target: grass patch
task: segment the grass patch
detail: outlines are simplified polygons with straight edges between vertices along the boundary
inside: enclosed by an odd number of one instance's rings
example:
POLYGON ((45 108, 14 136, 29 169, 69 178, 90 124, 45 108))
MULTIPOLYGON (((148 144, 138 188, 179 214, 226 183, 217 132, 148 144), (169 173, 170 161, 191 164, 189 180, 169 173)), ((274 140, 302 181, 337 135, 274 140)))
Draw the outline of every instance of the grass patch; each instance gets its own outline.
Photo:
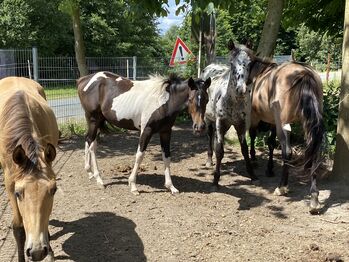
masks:
POLYGON ((45 87, 44 89, 46 96, 48 100, 59 99, 74 97, 75 97, 78 95, 76 86, 66 86, 62 87, 45 87))

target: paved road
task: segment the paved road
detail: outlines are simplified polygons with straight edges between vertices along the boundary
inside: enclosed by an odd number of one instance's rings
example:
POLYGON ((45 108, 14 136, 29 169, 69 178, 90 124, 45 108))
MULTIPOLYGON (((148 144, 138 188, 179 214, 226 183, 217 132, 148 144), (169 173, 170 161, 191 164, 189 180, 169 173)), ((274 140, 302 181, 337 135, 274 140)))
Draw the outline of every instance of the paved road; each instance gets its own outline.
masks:
POLYGON ((68 121, 71 120, 77 120, 84 119, 84 112, 82 108, 78 97, 70 97, 72 98, 57 99, 53 100, 49 100, 48 102, 52 109, 53 109, 59 123, 63 123, 68 121))

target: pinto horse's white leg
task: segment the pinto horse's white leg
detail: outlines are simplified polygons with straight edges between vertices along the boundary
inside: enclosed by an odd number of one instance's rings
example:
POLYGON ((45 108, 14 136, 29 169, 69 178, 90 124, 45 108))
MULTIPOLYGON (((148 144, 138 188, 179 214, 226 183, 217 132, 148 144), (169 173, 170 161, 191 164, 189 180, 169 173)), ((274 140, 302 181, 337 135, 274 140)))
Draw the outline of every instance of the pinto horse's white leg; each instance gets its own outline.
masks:
POLYGON ((91 167, 93 173, 92 176, 90 174, 90 178, 95 177, 98 185, 104 186, 104 183, 100 175, 98 168, 96 157, 97 142, 95 139, 90 145, 88 149, 90 155, 90 159, 91 167))
POLYGON ((136 194, 134 195, 139 195, 139 193, 136 186, 136 178, 138 169, 143 159, 145 152, 144 150, 143 153, 140 149, 140 147, 138 146, 135 163, 131 174, 129 177, 128 181, 129 185, 131 188, 131 193, 136 194))
POLYGON ((87 172, 89 176, 89 179, 93 178, 93 174, 91 168, 91 154, 89 148, 88 142, 86 140, 85 145, 85 169, 87 172))
POLYGON ((165 168, 164 174, 165 176, 165 187, 170 190, 172 194, 176 194, 179 193, 179 190, 174 187, 172 182, 170 170, 170 159, 172 158, 168 157, 166 158, 165 154, 166 153, 162 152, 162 156, 165 168))

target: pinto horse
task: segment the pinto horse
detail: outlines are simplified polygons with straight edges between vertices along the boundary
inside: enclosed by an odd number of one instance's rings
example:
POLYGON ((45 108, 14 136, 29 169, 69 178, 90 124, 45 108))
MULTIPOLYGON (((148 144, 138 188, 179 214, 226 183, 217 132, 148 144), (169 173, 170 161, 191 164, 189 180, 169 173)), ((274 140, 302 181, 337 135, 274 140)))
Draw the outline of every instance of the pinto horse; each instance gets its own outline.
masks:
POLYGON ((192 116, 194 133, 200 133, 205 130, 204 114, 208 99, 207 90, 210 84, 211 78, 204 81, 200 79, 194 81, 191 77, 189 80, 183 80, 172 74, 168 79, 160 76, 152 76, 149 80, 139 81, 133 81, 115 74, 108 72, 99 72, 81 78, 77 80, 79 98, 84 109, 88 127, 85 146, 85 169, 89 174, 90 178, 95 177, 99 185, 104 185, 99 173, 96 158, 96 150, 97 144, 96 139, 97 131, 103 128, 106 121, 115 126, 131 130, 140 130, 140 135, 135 164, 131 174, 128 180, 133 194, 139 194, 136 185, 136 180, 137 172, 145 153, 148 144, 151 138, 154 133, 159 133, 163 159, 165 167, 165 187, 174 194, 179 192, 173 185, 170 174, 170 143, 172 127, 179 111, 187 104, 189 112, 192 116))
MULTIPOLYGON (((310 195, 311 193, 310 210, 311 213, 317 213, 320 207, 318 196, 319 192, 316 183, 316 171, 319 164, 321 146, 324 134, 323 111, 323 102, 322 83, 320 78, 316 72, 309 66, 302 63, 292 62, 288 62, 278 65, 268 60, 262 59, 254 55, 252 51, 244 46, 236 46, 231 42, 232 55, 235 57, 233 61, 240 59, 244 71, 248 76, 247 83, 253 83, 252 100, 251 123, 251 128, 256 128, 260 121, 274 125, 276 129, 276 135, 281 145, 282 151, 282 157, 284 162, 281 180, 275 191, 275 195, 282 195, 287 193, 289 164, 292 154, 290 143, 291 124, 297 122, 302 123, 306 138, 306 144, 304 158, 302 165, 311 178, 310 195)), ((268 172, 272 172, 272 166, 268 165, 268 172)))
POLYGON ((247 171, 254 185, 258 183, 258 179, 255 175, 250 161, 245 133, 249 127, 250 105, 250 94, 247 86, 244 80, 249 76, 242 74, 241 66, 235 62, 229 67, 223 65, 215 64, 211 64, 202 71, 201 77, 204 79, 211 76, 212 82, 208 90, 209 100, 206 109, 205 119, 207 124, 209 144, 208 145, 208 158, 206 164, 207 167, 212 166, 213 147, 214 147, 216 159, 216 166, 214 174, 213 186, 213 190, 217 190, 220 177, 221 162, 224 156, 224 137, 229 128, 233 125, 236 130, 241 147, 242 154, 245 160, 247 171))
POLYGON ((13 232, 16 240, 18 251, 18 261, 25 262, 25 255, 29 260, 36 261, 42 260, 48 255, 53 262, 53 253, 49 243, 48 223, 52 209, 54 196, 56 189, 55 174, 52 169, 52 162, 56 155, 56 148, 58 142, 59 132, 54 114, 48 105, 42 87, 37 83, 29 79, 18 77, 10 77, 0 80, 0 162, 3 168, 6 191, 13 211, 13 232))

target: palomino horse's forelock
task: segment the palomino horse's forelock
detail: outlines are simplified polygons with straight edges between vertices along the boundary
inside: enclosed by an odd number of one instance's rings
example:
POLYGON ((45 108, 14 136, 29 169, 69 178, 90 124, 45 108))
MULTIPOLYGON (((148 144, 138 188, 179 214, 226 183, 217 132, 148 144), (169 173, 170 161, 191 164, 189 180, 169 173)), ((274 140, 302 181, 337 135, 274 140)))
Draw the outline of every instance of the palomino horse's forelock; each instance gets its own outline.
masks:
POLYGON ((21 145, 26 154, 27 158, 26 165, 22 167, 25 173, 30 173, 37 169, 38 163, 38 154, 40 147, 38 143, 34 139, 32 135, 32 125, 30 119, 30 114, 26 104, 26 95, 24 91, 17 91, 14 96, 9 99, 5 106, 3 110, 2 119, 0 119, 0 124, 2 127, 3 133, 1 136, 1 141, 5 146, 10 155, 17 146, 21 145), (15 114, 12 112, 16 112, 15 114))

